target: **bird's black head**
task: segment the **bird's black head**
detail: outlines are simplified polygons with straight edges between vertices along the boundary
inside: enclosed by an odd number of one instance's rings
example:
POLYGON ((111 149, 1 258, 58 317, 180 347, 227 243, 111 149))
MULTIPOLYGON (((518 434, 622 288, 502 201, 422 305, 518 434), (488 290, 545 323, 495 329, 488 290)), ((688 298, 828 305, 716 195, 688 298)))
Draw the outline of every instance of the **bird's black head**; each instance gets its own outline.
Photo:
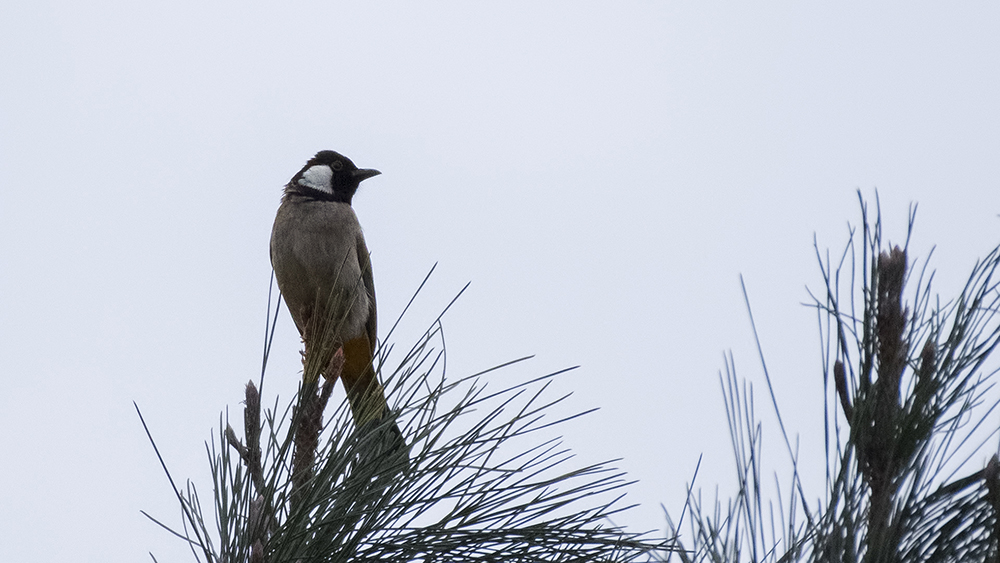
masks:
POLYGON ((336 201, 351 204, 354 195, 361 181, 380 174, 379 170, 369 169, 358 169, 350 159, 334 151, 326 150, 319 152, 307 162, 303 168, 293 177, 286 187, 286 194, 297 194, 323 200, 336 201))

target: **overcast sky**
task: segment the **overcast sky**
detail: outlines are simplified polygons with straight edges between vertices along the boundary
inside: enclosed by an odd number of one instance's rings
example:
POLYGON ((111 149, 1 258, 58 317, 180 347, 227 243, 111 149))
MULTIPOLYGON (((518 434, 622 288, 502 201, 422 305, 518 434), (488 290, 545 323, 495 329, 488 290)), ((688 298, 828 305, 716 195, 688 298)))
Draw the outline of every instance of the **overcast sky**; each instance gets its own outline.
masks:
MULTIPOLYGON (((334 149, 384 174, 364 183, 354 202, 373 255, 382 337, 433 264, 438 269, 397 339, 407 345, 468 280, 472 286, 445 318, 449 375, 459 377, 526 354, 536 359, 493 376, 498 386, 579 364, 554 384, 553 394, 574 393, 558 412, 601 410, 556 430, 584 464, 612 458, 637 481, 626 498, 642 505, 616 520, 634 530, 663 529, 661 504, 677 512, 700 453, 705 453, 700 485, 735 491, 718 376, 724 350, 733 350, 738 373, 760 384, 761 376, 738 279, 744 276, 786 424, 801 436, 804 463, 821 468, 822 436, 819 342, 806 288, 821 287, 812 243, 839 250, 859 216, 856 192, 880 197, 890 240, 903 241, 908 204, 920 202, 912 251, 923 256, 934 246, 941 293, 953 295, 970 269, 1000 239, 1000 7, 986 3, 855 3, 495 2, 240 3, 5 0, 0 19, 0 483, 0 561, 95 561, 188 560, 184 546, 139 515, 140 508, 178 524, 176 504, 131 405, 139 403, 176 477, 193 477, 209 497, 204 444, 224 408, 238 409, 243 383, 258 373, 269 278, 268 240, 282 185, 319 149, 334 149)), ((272 391, 293 391, 299 366, 297 333, 282 315, 269 374, 272 391)), ((820 497, 821 472, 805 483, 820 497)), ((772 426, 764 440, 778 445, 772 426)))

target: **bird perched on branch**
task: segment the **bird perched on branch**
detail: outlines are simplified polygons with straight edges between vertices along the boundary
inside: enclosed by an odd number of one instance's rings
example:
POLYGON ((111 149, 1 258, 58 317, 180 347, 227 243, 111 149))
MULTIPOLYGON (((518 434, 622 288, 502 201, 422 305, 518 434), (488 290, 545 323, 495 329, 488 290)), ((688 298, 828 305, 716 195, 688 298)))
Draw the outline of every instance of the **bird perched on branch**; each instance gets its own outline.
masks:
MULTIPOLYGON (((361 181, 380 174, 378 170, 357 168, 351 160, 336 152, 326 150, 315 154, 287 184, 274 223, 270 245, 271 260, 278 286, 305 344, 307 363, 310 353, 323 349, 331 356, 339 347, 343 347, 343 365, 340 375, 358 428, 380 421, 388 410, 383 388, 377 380, 373 363, 377 331, 377 318, 374 285, 369 253, 356 215, 350 203, 361 181)), ((394 441, 402 445, 402 435, 393 421, 389 429, 394 441)), ((324 371, 326 377, 338 377, 324 371)))

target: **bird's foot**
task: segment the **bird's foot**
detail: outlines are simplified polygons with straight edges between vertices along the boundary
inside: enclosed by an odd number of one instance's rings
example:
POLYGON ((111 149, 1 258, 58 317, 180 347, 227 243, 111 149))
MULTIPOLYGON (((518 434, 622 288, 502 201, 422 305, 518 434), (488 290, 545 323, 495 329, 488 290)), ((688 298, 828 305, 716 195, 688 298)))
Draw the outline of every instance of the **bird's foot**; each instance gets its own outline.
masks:
POLYGON ((343 347, 339 347, 332 357, 331 357, 326 369, 323 371, 323 375, 326 380, 334 382, 340 377, 345 363, 345 359, 343 347))

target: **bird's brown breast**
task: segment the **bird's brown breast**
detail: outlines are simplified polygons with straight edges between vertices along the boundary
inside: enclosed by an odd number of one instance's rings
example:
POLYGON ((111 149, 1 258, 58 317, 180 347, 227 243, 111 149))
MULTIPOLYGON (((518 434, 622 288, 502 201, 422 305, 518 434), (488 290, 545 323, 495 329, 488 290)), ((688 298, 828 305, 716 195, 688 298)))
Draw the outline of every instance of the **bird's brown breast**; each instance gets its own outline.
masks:
POLYGON ((319 300, 333 299, 338 318, 344 318, 340 337, 345 340, 357 337, 365 332, 370 310, 369 295, 362 276, 361 260, 358 255, 359 239, 364 247, 361 228, 353 209, 346 203, 286 198, 279 207, 273 227, 271 241, 271 260, 280 291, 300 332, 304 331, 310 312, 316 309, 319 300))

